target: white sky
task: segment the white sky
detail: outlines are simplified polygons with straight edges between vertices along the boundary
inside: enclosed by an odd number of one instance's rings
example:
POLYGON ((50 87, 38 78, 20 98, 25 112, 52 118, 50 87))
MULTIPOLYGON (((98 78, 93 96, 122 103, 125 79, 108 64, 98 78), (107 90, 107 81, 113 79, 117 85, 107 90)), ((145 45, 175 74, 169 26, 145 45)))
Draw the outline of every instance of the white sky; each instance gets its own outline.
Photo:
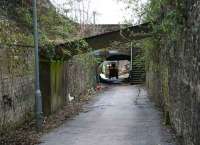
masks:
POLYGON ((124 9, 125 9, 125 5, 122 3, 118 3, 114 0, 92 0, 91 7, 92 7, 100 14, 98 15, 97 16, 97 23, 113 24, 122 23, 124 20, 125 15, 127 17, 128 17, 124 9))
MULTIPOLYGON (((117 2, 117 0, 91 0, 90 9, 91 12, 96 11, 98 13, 96 17, 96 23, 99 24, 117 24, 122 23, 126 20, 130 20, 131 19, 130 12, 129 14, 127 9, 126 11, 126 6, 125 4, 121 2, 117 2)), ((63 3, 67 0, 51 0, 54 4, 61 5, 63 6, 63 3)), ((137 18, 131 21, 135 21, 133 23, 137 21, 137 18)), ((141 0, 142 2, 147 1, 145 0, 141 0)))

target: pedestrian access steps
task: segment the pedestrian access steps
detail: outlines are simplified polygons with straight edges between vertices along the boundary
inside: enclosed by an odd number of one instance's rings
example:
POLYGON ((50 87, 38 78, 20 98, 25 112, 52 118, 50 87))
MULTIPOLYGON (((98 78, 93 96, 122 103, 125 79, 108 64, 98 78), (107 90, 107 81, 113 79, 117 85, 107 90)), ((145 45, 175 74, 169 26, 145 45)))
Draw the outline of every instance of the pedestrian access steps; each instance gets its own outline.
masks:
POLYGON ((133 64, 132 62, 133 66, 132 64, 132 70, 130 71, 130 75, 129 82, 134 85, 140 84, 144 84, 145 82, 145 73, 146 75, 145 70, 145 66, 144 62, 138 61, 135 59, 133 59, 133 64))

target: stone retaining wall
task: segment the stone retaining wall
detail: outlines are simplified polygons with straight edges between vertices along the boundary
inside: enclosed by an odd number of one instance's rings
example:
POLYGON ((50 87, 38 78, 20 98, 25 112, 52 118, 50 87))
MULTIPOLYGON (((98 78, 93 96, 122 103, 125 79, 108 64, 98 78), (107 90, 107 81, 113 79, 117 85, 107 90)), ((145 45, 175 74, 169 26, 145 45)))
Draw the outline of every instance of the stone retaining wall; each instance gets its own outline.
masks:
POLYGON ((162 45, 156 50, 158 51, 153 53, 155 58, 148 62, 147 73, 147 85, 149 88, 149 92, 152 97, 157 103, 157 105, 162 106, 165 113, 165 120, 167 124, 171 123, 175 129, 178 136, 183 140, 182 144, 187 145, 200 145, 200 80, 200 14, 200 2, 196 0, 191 1, 187 0, 187 22, 185 32, 178 38, 178 41, 174 42, 164 39, 162 45))
POLYGON ((74 57, 67 61, 41 61, 40 64, 41 70, 40 68, 41 87, 43 99, 43 108, 45 115, 48 115, 56 111, 60 108, 65 104, 69 103, 69 101, 68 96, 75 97, 75 101, 79 101, 81 99, 80 97, 87 93, 88 90, 95 87, 96 83, 96 58, 91 55, 87 54, 75 56, 74 57))
POLYGON ((0 130, 3 129, 8 129, 15 126, 20 123, 31 118, 33 113, 34 105, 34 53, 33 48, 18 47, 14 47, 2 46, 0 48, 0 83, 0 130))

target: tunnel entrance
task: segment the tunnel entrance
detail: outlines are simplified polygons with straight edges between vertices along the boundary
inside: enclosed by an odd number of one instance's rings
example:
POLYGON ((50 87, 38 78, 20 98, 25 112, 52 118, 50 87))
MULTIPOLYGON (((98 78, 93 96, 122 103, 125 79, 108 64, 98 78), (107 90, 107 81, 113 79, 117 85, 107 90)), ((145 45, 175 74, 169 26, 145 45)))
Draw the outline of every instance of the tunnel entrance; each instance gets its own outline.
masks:
POLYGON ((134 51, 132 51, 132 58, 131 56, 131 52, 127 51, 124 51, 126 50, 122 48, 121 50, 98 50, 94 52, 95 56, 101 58, 102 60, 98 67, 97 72, 97 76, 98 82, 103 83, 122 83, 139 84, 143 84, 145 81, 145 69, 144 65, 145 63, 139 58, 142 58, 141 52, 140 48, 134 48, 134 51))
POLYGON ((99 57, 103 58, 101 63, 98 68, 98 74, 97 72, 99 82, 104 83, 122 83, 127 82, 129 78, 130 68, 130 60, 131 58, 129 54, 124 52, 122 52, 115 50, 111 50, 106 52, 101 50, 97 52, 96 52, 99 57))
POLYGON ((101 64, 99 68, 100 70, 99 75, 98 73, 100 81, 100 82, 107 83, 122 83, 127 82, 129 78, 130 62, 131 61, 125 60, 117 60, 113 61, 105 61, 101 64))

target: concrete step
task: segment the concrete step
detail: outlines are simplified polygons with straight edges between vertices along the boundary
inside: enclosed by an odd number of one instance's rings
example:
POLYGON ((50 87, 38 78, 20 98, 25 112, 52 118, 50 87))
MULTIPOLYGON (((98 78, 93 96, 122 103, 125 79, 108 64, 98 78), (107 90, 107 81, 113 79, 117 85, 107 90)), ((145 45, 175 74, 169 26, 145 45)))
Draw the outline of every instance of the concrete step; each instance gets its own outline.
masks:
POLYGON ((135 85, 144 84, 144 82, 130 82, 131 85, 135 85))
POLYGON ((145 71, 134 71, 136 72, 132 72, 129 74, 145 74, 145 71))
POLYGON ((143 77, 132 77, 131 80, 143 80, 145 78, 143 77))
POLYGON ((145 73, 130 73, 130 76, 138 77, 142 77, 145 76, 145 73))

